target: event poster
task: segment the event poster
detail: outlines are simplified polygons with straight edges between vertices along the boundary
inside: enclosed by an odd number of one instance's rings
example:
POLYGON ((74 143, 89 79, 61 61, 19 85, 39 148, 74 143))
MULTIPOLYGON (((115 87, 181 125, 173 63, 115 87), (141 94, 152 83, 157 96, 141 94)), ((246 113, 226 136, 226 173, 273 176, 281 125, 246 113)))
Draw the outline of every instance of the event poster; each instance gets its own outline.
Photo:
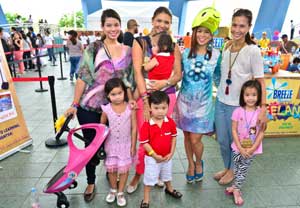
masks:
POLYGON ((11 93, 9 92, 5 92, 7 93, 0 93, 0 123, 4 123, 2 122, 15 118, 17 115, 16 111, 12 97, 11 93))
POLYGON ((265 79, 266 85, 266 90, 267 102, 268 106, 267 113, 269 121, 267 131, 266 129, 265 135, 274 137, 281 136, 281 137, 288 136, 300 136, 300 76, 298 77, 274 77, 265 79))
POLYGON ((0 41, 0 89, 0 160, 1 160, 16 152, 25 147, 32 144, 32 140, 29 134, 18 99, 12 80, 3 50, 2 46, 0 41))

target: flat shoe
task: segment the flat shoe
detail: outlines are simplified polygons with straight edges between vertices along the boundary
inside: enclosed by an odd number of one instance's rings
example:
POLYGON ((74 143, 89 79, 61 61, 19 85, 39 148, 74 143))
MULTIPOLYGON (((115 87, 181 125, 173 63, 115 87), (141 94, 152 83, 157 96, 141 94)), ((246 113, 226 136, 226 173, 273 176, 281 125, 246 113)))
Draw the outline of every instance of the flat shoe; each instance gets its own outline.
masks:
POLYGON ((177 192, 174 188, 172 192, 170 191, 166 188, 165 191, 165 193, 173 197, 174 198, 179 199, 183 196, 178 190, 177 192))
POLYGON ((141 208, 149 208, 149 203, 142 202, 144 201, 142 200, 140 207, 141 208))
POLYGON ((213 178, 218 181, 226 174, 226 171, 222 170, 224 171, 220 171, 215 174, 214 174, 213 178))
POLYGON ((138 183, 134 186, 128 185, 126 191, 128 194, 132 194, 133 193, 137 190, 139 183, 138 183))
POLYGON ((93 200, 95 196, 96 192, 96 187, 95 185, 92 193, 86 193, 86 191, 85 189, 84 196, 84 200, 87 202, 89 202, 93 200))
POLYGON ((233 181, 233 177, 231 180, 223 181, 225 180, 220 179, 218 183, 221 185, 226 185, 232 182, 233 181))

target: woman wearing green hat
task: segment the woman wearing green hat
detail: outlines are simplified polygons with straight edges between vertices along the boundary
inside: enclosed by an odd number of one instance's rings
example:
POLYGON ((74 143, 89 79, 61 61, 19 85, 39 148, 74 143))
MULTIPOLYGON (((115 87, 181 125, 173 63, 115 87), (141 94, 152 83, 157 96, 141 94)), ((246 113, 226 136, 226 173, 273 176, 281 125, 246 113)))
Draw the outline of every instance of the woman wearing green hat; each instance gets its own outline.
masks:
POLYGON ((173 118, 176 123, 178 128, 182 129, 184 133, 184 141, 186 153, 188 161, 188 168, 186 176, 187 183, 191 183, 195 181, 202 181, 204 173, 202 156, 204 147, 201 139, 203 134, 208 134, 214 131, 214 117, 213 108, 214 108, 212 96, 213 78, 219 55, 219 51, 213 48, 213 34, 218 28, 221 19, 220 17, 220 13, 211 6, 200 11, 194 20, 192 26, 192 32, 191 49, 185 49, 182 55, 183 74, 182 85, 177 100, 176 105, 174 109, 173 118), (195 155, 196 160, 193 159, 195 155))

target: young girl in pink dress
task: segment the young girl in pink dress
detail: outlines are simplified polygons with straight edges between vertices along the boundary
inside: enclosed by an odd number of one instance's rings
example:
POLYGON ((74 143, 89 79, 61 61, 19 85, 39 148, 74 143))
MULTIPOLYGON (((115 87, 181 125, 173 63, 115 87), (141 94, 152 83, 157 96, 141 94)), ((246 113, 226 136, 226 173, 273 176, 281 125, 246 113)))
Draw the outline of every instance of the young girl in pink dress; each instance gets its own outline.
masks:
POLYGON ((232 117, 232 135, 234 141, 231 146, 233 152, 233 156, 232 156, 234 164, 233 166, 234 172, 234 179, 233 183, 231 187, 226 188, 225 193, 228 195, 233 195, 235 205, 241 206, 244 202, 241 192, 242 185, 244 184, 250 166, 253 160, 257 154, 262 154, 262 141, 264 134, 264 129, 260 129, 258 124, 258 116, 261 110, 259 106, 261 105, 262 91, 260 83, 256 80, 249 80, 243 84, 240 95, 240 107, 236 108, 233 112, 232 117))
POLYGON ((106 124, 108 120, 110 132, 108 137, 105 142, 105 153, 106 151, 105 167, 108 173, 110 185, 110 190, 105 200, 109 203, 113 203, 117 198, 117 206, 126 206, 127 203, 123 192, 127 181, 129 170, 133 164, 135 152, 136 152, 136 139, 137 135, 136 126, 136 113, 131 110, 130 104, 128 104, 127 90, 123 82, 118 78, 112 78, 106 82, 104 89, 106 95, 109 102, 109 104, 101 106, 103 111, 101 118, 101 123, 106 124), (119 173, 119 182, 117 186, 117 179, 119 173))

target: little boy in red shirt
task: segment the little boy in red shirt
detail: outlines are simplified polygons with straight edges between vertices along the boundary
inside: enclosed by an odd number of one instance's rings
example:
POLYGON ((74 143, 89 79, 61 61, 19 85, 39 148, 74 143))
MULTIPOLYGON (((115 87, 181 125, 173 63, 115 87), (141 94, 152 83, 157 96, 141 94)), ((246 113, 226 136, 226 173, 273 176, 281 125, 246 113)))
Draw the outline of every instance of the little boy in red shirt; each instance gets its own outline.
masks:
POLYGON ((140 134, 140 144, 143 145, 146 152, 145 161, 144 186, 144 198, 141 204, 141 208, 149 208, 150 195, 151 187, 157 183, 159 178, 166 184, 165 193, 170 195, 173 197, 178 199, 182 197, 182 194, 174 189, 171 184, 172 176, 172 157, 175 151, 176 143, 176 138, 177 134, 175 122, 170 118, 166 116, 168 111, 169 99, 168 95, 163 91, 156 91, 150 94, 149 101, 150 109, 151 113, 151 117, 149 121, 144 123, 141 129, 140 134))

